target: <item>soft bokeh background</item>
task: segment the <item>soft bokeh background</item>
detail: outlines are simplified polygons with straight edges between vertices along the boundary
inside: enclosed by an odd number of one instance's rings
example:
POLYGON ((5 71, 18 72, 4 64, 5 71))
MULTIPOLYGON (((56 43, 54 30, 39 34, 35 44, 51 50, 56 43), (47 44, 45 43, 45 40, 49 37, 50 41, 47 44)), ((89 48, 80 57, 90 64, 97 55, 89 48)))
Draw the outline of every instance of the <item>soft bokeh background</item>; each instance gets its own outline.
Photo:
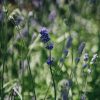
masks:
MULTIPOLYGON (((84 41, 86 44, 85 51, 84 49, 83 55, 85 52, 89 53, 89 59, 90 61, 93 55, 93 54, 97 53, 98 55, 98 59, 96 63, 92 66, 90 66, 92 70, 92 74, 90 74, 87 78, 87 82, 88 84, 86 89, 87 93, 87 99, 85 100, 100 100, 100 44, 100 0, 0 0, 0 71, 2 74, 2 67, 4 64, 4 82, 5 100, 9 100, 8 97, 10 93, 11 90, 17 86, 19 92, 19 96, 18 97, 17 95, 15 100, 20 100, 19 98, 21 95, 21 87, 25 88, 24 89, 24 96, 25 100, 35 100, 31 98, 33 97, 32 88, 33 84, 28 70, 28 66, 30 65, 33 77, 35 81, 35 86, 36 94, 38 99, 36 100, 43 100, 44 97, 49 86, 47 97, 48 99, 45 100, 53 100, 54 92, 53 94, 53 89, 52 85, 50 86, 51 82, 51 77, 49 69, 49 67, 46 62, 49 53, 45 48, 44 44, 40 42, 40 37, 39 33, 41 28, 45 27, 48 29, 51 39, 54 44, 54 48, 52 52, 52 56, 54 59, 56 64, 53 66, 53 70, 55 78, 57 89, 57 98, 60 98, 59 100, 64 100, 61 97, 61 89, 63 86, 64 80, 67 80, 69 78, 67 74, 68 72, 69 74, 72 66, 72 55, 74 60, 77 56, 77 49, 80 43, 84 41), (69 51, 69 53, 67 57, 63 66, 61 67, 58 66, 58 61, 61 57, 63 48, 67 38, 70 33, 73 39, 73 44, 69 51), (24 84, 22 87, 22 71, 24 71, 24 84), (13 17, 16 21, 16 25, 18 25, 18 27, 17 28, 13 22, 13 17), (27 54, 30 59, 29 58, 29 63, 27 60, 27 54), (6 17, 3 13, 2 8, 5 14, 6 12, 6 17), (2 20, 4 20, 4 21, 2 25, 2 20), (19 34, 20 31, 21 37, 19 34), (24 43, 23 45, 23 41, 24 39, 24 43)), ((82 55, 80 63, 78 65, 78 76, 77 74, 79 85, 78 87, 80 90, 82 94, 82 90, 83 83, 82 78, 84 81, 84 79, 81 74, 82 66, 83 62, 83 57, 82 55)), ((78 97, 78 91, 77 87, 73 87, 73 100, 79 100, 78 97)), ((0 79, 0 83, 1 85, 1 81, 0 79)), ((0 78, 1 80, 1 75, 0 78)))

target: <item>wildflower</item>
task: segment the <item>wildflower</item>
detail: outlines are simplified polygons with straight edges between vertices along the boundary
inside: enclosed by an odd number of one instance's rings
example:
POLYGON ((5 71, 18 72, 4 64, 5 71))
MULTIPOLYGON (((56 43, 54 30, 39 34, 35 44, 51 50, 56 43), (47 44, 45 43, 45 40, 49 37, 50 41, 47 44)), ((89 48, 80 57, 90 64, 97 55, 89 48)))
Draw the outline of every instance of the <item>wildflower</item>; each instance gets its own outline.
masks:
POLYGON ((54 62, 52 58, 50 57, 48 57, 47 62, 48 65, 52 65, 54 62))
POLYGON ((51 50, 53 49, 53 43, 49 43, 46 47, 46 49, 51 50))
POLYGON ((98 58, 98 55, 96 54, 94 54, 91 60, 90 64, 94 64, 95 63, 97 58, 98 58))
POLYGON ((49 42, 50 38, 48 32, 49 31, 45 28, 42 28, 40 32, 41 36, 42 37, 40 37, 42 42, 45 43, 49 42))
POLYGON ((66 47, 69 48, 71 47, 72 43, 72 37, 70 35, 68 38, 66 47))
POLYGON ((85 53, 84 57, 84 61, 88 61, 89 57, 88 53, 85 53))
POLYGON ((85 45, 85 44, 86 43, 82 42, 79 47, 78 50, 78 54, 81 55, 84 49, 85 45))
POLYGON ((80 60, 80 57, 78 57, 75 59, 75 63, 78 64, 80 60))

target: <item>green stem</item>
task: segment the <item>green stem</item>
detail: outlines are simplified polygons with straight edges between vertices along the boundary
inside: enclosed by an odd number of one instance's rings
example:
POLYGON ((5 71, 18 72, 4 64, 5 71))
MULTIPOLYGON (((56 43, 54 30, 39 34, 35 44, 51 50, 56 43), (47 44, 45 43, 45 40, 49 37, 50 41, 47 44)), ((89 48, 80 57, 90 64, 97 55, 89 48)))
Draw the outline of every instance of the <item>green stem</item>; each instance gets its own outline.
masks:
POLYGON ((28 64, 29 66, 28 67, 30 75, 31 81, 32 79, 32 85, 33 83, 32 87, 33 85, 33 91, 35 99, 36 100, 38 99, 36 97, 35 86, 34 87, 35 83, 34 83, 32 74, 29 62, 29 59, 26 60, 28 60, 28 64))
POLYGON ((1 100, 4 100, 4 92, 3 88, 4 80, 4 62, 3 64, 2 68, 3 67, 2 72, 2 76, 1 89, 1 100))
MULTIPOLYGON (((53 74, 52 70, 51 66, 52 67, 50 63, 50 68, 49 66, 51 74, 53 83, 54 91, 54 100, 56 100, 56 86, 53 74)), ((51 50, 50 52, 50 61, 51 59, 51 50)))
POLYGON ((22 99, 24 100, 24 68, 23 67, 25 66, 21 65, 23 66, 22 69, 22 99))

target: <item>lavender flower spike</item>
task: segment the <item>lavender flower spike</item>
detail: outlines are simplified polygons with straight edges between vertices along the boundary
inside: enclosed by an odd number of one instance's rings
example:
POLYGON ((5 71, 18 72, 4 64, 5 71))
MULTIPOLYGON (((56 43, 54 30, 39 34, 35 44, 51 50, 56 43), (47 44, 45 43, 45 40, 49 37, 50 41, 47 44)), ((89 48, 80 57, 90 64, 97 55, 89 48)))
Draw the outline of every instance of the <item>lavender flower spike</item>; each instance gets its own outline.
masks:
POLYGON ((81 55, 85 47, 85 42, 82 42, 79 47, 78 50, 78 54, 81 55))

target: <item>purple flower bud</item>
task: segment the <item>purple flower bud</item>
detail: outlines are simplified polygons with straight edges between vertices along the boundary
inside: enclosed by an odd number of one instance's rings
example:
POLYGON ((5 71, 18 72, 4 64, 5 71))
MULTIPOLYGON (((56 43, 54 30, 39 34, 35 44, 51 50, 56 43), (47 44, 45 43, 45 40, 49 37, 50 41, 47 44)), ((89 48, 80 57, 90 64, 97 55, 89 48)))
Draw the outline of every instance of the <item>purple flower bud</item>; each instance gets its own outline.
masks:
POLYGON ((88 53, 85 53, 84 57, 84 61, 88 61, 89 57, 88 53))
POLYGON ((68 38, 66 47, 69 48, 71 47, 72 43, 72 37, 70 35, 68 38))
POLYGON ((66 48, 64 51, 64 56, 66 57, 68 54, 68 50, 66 48))
POLYGON ((78 57, 75 59, 75 63, 78 64, 80 60, 80 57, 78 57))
POLYGON ((53 43, 49 43, 48 45, 47 43, 46 49, 51 50, 53 49, 53 43))
POLYGON ((78 50, 78 54, 81 55, 84 49, 85 45, 85 44, 86 43, 82 42, 79 47, 78 50))
POLYGON ((41 35, 46 34, 48 34, 48 32, 47 28, 43 27, 40 32, 41 35))
POLYGON ((52 59, 49 57, 48 56, 47 63, 48 65, 52 65, 54 63, 53 59, 52 59))

